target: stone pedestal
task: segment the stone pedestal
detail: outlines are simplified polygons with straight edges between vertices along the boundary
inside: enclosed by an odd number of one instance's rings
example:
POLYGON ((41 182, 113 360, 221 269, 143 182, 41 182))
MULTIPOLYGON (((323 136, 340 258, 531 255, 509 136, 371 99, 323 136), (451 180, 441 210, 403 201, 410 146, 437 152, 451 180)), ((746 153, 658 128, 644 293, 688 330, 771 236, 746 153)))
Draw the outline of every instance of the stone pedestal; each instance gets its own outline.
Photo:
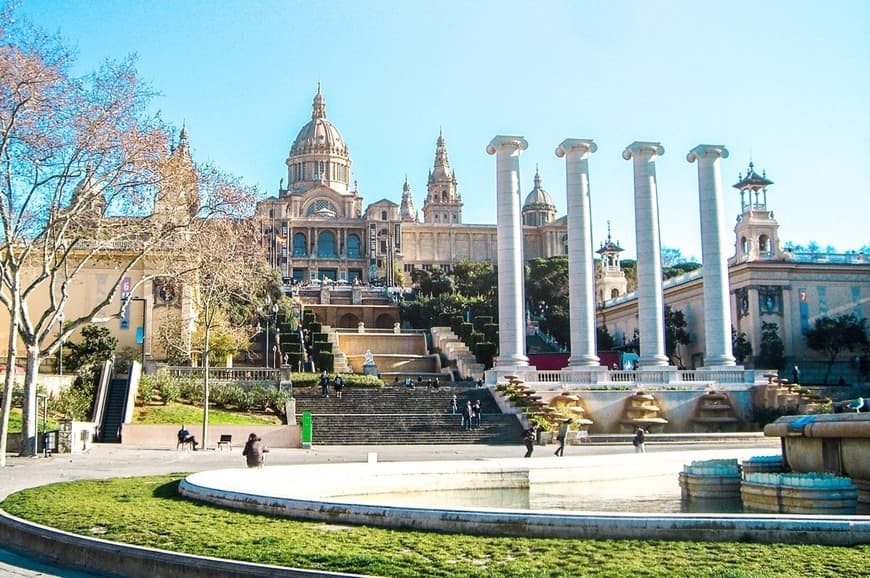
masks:
POLYGON ((375 376, 380 375, 377 366, 373 363, 367 363, 363 365, 363 375, 371 375, 375 376))

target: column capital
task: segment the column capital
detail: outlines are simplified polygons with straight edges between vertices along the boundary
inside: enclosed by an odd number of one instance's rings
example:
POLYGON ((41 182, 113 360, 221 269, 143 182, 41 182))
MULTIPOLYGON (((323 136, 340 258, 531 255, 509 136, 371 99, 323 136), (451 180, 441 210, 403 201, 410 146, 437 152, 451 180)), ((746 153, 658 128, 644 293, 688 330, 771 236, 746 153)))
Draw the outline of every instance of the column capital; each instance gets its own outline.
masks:
POLYGON ((486 150, 488 154, 493 155, 500 149, 511 147, 516 151, 526 150, 528 146, 527 141, 521 136, 496 135, 491 141, 487 147, 486 150))
POLYGON ((591 139, 581 139, 567 138, 556 148, 555 153, 557 157, 561 158, 574 151, 579 151, 583 156, 596 152, 598 148, 597 144, 591 139))
POLYGON ((636 141, 627 146, 622 155, 625 160, 630 160, 634 157, 638 157, 646 155, 652 158, 663 155, 665 151, 659 142, 636 141))
POLYGON ((687 155, 687 161, 691 163, 696 160, 700 160, 709 155, 724 159, 729 157, 729 153, 727 149, 724 145, 714 145, 702 144, 693 148, 687 155))

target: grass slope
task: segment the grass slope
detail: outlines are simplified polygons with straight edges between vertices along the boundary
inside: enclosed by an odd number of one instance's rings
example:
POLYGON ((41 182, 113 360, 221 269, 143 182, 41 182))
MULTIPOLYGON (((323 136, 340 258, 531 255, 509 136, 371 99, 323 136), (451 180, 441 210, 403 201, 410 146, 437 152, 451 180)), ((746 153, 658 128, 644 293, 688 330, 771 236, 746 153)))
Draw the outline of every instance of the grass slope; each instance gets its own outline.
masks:
POLYGON ((668 542, 652 540, 581 540, 483 537, 385 529, 293 520, 232 511, 181 499, 176 492, 182 474, 173 475, 62 483, 23 491, 8 497, 1 506, 10 513, 32 521, 79 534, 132 544, 201 555, 287 566, 405 578, 456 577, 554 578, 559 577, 645 577, 674 576, 715 578, 866 577, 870 546, 846 548, 811 545, 768 545, 743 543, 668 542))

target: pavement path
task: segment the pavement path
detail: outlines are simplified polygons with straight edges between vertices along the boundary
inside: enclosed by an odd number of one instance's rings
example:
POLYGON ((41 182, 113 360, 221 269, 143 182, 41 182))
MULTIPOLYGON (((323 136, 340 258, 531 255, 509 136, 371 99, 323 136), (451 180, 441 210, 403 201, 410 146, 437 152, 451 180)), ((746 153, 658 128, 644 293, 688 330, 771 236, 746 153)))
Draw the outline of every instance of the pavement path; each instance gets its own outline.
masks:
MULTIPOLYGON (((240 448, 229 451, 180 451, 173 448, 132 448, 114 444, 95 444, 82 453, 29 458, 8 456, 6 468, 0 469, 0 500, 17 491, 30 487, 75 480, 189 473, 222 468, 245 467, 240 448)), ((268 455, 267 465, 278 465, 365 462, 370 452, 376 452, 379 461, 466 460, 521 457, 526 449, 519 444, 515 446, 494 445, 374 446, 316 446, 310 449, 273 449, 268 455)), ((86 578, 94 575, 51 566, 0 548, 0 577, 9 576, 59 578, 86 578)), ((759 438, 754 440, 736 440, 725 443, 671 443, 663 444, 647 443, 647 452, 682 452, 703 450, 752 448, 763 454, 779 453, 780 443, 778 438, 759 438)), ((625 455, 627 459, 637 459, 631 444, 584 444, 566 447, 566 455, 625 455)), ((533 459, 553 459, 552 446, 536 447, 533 459)))

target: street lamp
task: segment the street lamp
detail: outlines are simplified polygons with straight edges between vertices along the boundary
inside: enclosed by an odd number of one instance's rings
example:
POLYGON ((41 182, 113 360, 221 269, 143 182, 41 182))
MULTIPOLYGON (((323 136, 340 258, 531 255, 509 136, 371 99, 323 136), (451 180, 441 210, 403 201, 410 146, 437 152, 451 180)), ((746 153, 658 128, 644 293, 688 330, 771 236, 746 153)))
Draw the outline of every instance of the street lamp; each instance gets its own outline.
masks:
MULTIPOLYGON (((277 315, 279 307, 277 303, 272 304, 271 296, 266 295, 265 301, 266 307, 266 325, 265 348, 265 368, 271 368, 269 357, 269 345, 270 323, 273 316, 275 319, 273 323, 277 325, 277 315)), ((272 348, 276 350, 276 346, 272 348)))
POLYGON ((59 312, 58 315, 59 337, 60 346, 58 351, 59 355, 58 370, 59 375, 63 376, 63 347, 64 343, 63 336, 63 326, 64 316, 63 312, 59 312))

